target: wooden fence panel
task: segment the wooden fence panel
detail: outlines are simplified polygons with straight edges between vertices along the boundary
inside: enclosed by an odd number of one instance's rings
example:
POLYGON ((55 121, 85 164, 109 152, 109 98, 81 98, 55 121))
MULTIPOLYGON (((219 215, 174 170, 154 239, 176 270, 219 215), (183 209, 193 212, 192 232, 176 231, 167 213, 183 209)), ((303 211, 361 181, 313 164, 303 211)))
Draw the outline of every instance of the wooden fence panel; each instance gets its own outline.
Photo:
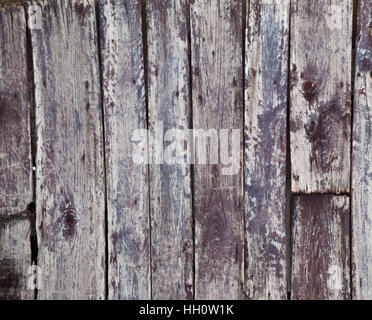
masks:
POLYGON ((345 196, 323 195, 300 195, 295 197, 294 202, 294 207, 293 228, 292 235, 293 239, 292 256, 292 299, 328 299, 332 300, 339 299, 350 299, 350 220, 349 197, 345 196))
MULTIPOLYGON (((193 129, 210 130, 228 129, 231 137, 231 129, 240 129, 239 144, 239 153, 242 149, 243 113, 243 87, 242 83, 243 75, 242 42, 242 1, 228 1, 196 0, 191 2, 192 81, 193 129)), ((229 167, 218 164, 197 164, 200 159, 196 158, 194 177, 195 243, 195 299, 239 299, 243 297, 243 269, 244 225, 242 171, 240 167, 231 175, 224 175, 223 170, 229 167)), ((222 146, 211 138, 209 142, 209 151, 216 150, 221 150, 222 146)), ((240 166, 242 161, 240 153, 238 162, 240 166)), ((196 143, 202 143, 200 138, 196 143)))
POLYGON ((28 269, 31 265, 31 252, 30 241, 31 223, 30 214, 26 211, 28 206, 33 200, 30 128, 30 112, 27 55, 26 30, 26 20, 25 11, 22 6, 9 4, 5 6, 0 4, 0 133, 0 299, 32 299, 34 291, 27 288, 28 274, 28 269))
POLYGON ((331 3, 327 0, 313 1, 293 0, 291 4, 291 44, 290 53, 291 72, 290 97, 291 103, 290 116, 291 146, 292 182, 292 191, 305 193, 350 192, 350 151, 351 129, 351 72, 353 4, 351 0, 340 0, 331 3))
POLYGON ((109 256, 108 273, 108 299, 151 299, 150 254, 150 232, 147 158, 142 164, 136 164, 132 158, 136 144, 132 143, 132 135, 136 129, 147 128, 142 31, 141 2, 135 2, 131 0, 118 0, 114 1, 104 0, 99 3, 103 86, 103 95, 105 126, 108 223, 108 252, 109 256))
MULTIPOLYGON (((158 152, 153 151, 151 155, 152 163, 150 167, 150 193, 152 249, 151 253, 152 265, 152 291, 154 299, 191 299, 193 295, 193 260, 191 173, 190 166, 186 164, 171 164, 165 162, 161 164, 162 154, 166 155, 169 144, 163 143, 162 130, 162 125, 165 132, 170 129, 189 129, 190 117, 189 66, 189 43, 187 35, 188 28, 188 0, 178 0, 172 1, 154 0, 146 1, 148 52, 148 82, 149 98, 148 105, 149 129, 152 135, 156 135, 155 140, 158 152)), ((166 140, 178 138, 163 136, 166 140)))
POLYGON ((353 299, 372 299, 372 121, 371 117, 372 113, 372 10, 371 1, 365 0, 360 0, 359 4, 357 20, 355 82, 354 103, 353 146, 353 155, 352 162, 353 166, 352 179, 352 227, 353 233, 352 237, 353 269, 353 299))
POLYGON ((245 72, 245 109, 244 146, 245 158, 244 162, 245 184, 244 189, 245 201, 247 260, 245 279, 248 299, 287 299, 286 270, 286 148, 288 64, 289 12, 289 1, 280 1, 252 0, 247 3, 246 55, 245 72))
POLYGON ((95 1, 80 1, 76 0, 62 1, 49 0, 37 2, 41 9, 41 28, 31 30, 34 65, 36 108, 37 144, 37 182, 36 191, 38 246, 39 250, 38 265, 42 268, 44 289, 40 290, 38 297, 42 299, 103 299, 105 295, 105 201, 102 118, 100 91, 95 1))
POLYGON ((6 0, 0 2, 0 299, 51 299, 296 299, 372 299, 372 132, 371 128, 372 78, 372 12, 370 0, 337 0, 333 1, 271 0, 6 0), (35 290, 32 264, 37 257, 37 291, 35 290), (32 24, 27 25, 30 5, 36 12, 32 24))

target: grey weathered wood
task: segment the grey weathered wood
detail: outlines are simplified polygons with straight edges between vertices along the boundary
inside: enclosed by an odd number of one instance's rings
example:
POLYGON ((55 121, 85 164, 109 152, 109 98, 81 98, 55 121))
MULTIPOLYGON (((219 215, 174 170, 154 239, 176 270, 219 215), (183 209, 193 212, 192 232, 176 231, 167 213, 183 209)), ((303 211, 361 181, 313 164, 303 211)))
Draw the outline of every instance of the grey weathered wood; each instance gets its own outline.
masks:
MULTIPOLYGON (((192 261, 193 256, 191 176, 190 166, 186 164, 155 164, 153 159, 150 169, 150 193, 152 248, 151 254, 152 260, 152 291, 154 299, 192 299, 193 288, 192 261)), ((187 31, 189 6, 187 0, 166 1, 160 0, 146 1, 147 21, 148 56, 148 82, 149 98, 148 103, 149 129, 152 135, 158 122, 163 122, 164 132, 171 128, 178 129, 185 129, 189 128, 190 117, 188 43, 187 31)), ((169 143, 157 141, 166 148, 169 143)))
POLYGON ((308 193, 317 192, 325 193, 330 192, 338 193, 350 191, 350 185, 351 95, 352 15, 353 4, 351 0, 339 0, 331 2, 327 0, 313 1, 293 0, 291 4, 291 85, 290 99, 291 103, 290 116, 292 180, 292 191, 308 193))
POLYGON ((293 232, 292 263, 292 299, 298 300, 299 299, 350 299, 350 221, 349 198, 346 196, 322 195, 301 195, 295 197, 294 202, 293 232))
POLYGON ((245 111, 244 146, 245 158, 244 164, 245 182, 244 190, 245 200, 247 259, 247 267, 245 275, 245 281, 247 288, 247 297, 251 299, 287 299, 286 274, 286 137, 288 59, 289 9, 289 1, 254 0, 247 2, 246 54, 245 75, 245 111))
POLYGON ((141 13, 141 1, 123 0, 110 1, 104 0, 99 3, 102 64, 104 114, 105 120, 107 197, 108 217, 108 249, 109 253, 108 286, 108 299, 151 299, 150 258, 150 228, 149 219, 148 166, 146 161, 143 165, 133 163, 132 156, 136 145, 131 142, 134 130, 138 128, 146 128, 146 112, 141 13))
POLYGON ((353 271, 353 299, 372 299, 372 121, 371 117, 372 113, 372 5, 371 1, 365 0, 361 0, 358 7, 357 18, 355 80, 354 103, 353 143, 352 174, 352 227, 353 233, 352 237, 353 271))
MULTIPOLYGON (((242 23, 242 1, 228 1, 197 0, 191 2, 192 81, 193 115, 193 129, 239 129, 242 136, 243 126, 243 94, 242 23)), ((238 299, 243 297, 243 263, 244 225, 242 172, 241 168, 235 175, 222 175, 222 163, 202 165, 197 160, 195 166, 194 190, 195 228, 195 299, 238 299)), ((239 145, 242 146, 242 137, 240 137, 239 145)), ((242 151, 238 158, 242 159, 242 151)))
POLYGON ((32 183, 32 171, 30 129, 30 111, 28 77, 26 31, 26 20, 25 11, 22 6, 9 4, 5 6, 0 3, 0 299, 33 299, 33 290, 28 290, 28 269, 31 264, 30 231, 31 225, 29 216, 20 213, 27 209, 33 198, 32 183))
POLYGON ((34 63, 37 139, 37 177, 36 196, 38 247, 38 264, 43 270, 43 289, 38 291, 38 299, 103 299, 105 294, 105 207, 104 203, 105 189, 104 184, 102 114, 100 93, 95 1, 91 0, 85 1, 76 0, 62 1, 48 0, 37 2, 41 9, 41 29, 31 29, 31 35, 34 63))

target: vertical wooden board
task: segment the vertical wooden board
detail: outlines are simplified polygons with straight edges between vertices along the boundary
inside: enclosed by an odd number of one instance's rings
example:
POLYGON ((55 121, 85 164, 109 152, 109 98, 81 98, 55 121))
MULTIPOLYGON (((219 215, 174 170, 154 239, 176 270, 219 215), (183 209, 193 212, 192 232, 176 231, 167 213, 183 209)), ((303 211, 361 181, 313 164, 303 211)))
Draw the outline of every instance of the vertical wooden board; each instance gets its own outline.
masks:
MULTIPOLYGON (((243 109, 243 97, 242 20, 242 2, 223 0, 219 1, 205 0, 196 0, 191 2, 192 82, 193 122, 193 128, 205 130, 214 129, 240 129, 239 156, 240 167, 242 155, 243 109)), ((196 159, 194 175, 195 244, 195 293, 196 299, 239 299, 243 297, 243 262, 244 232, 242 170, 238 171, 236 175, 222 175, 222 164, 198 164, 196 159)), ((210 149, 214 148, 211 142, 210 149)))
POLYGON ((353 233, 352 237, 353 269, 353 299, 372 299, 372 126, 371 122, 372 106, 372 10, 371 1, 365 0, 360 0, 357 14, 357 19, 355 79, 353 128, 352 191, 352 227, 353 233))
POLYGON ((132 135, 137 128, 146 128, 146 111, 141 12, 141 1, 123 0, 110 1, 106 0, 99 3, 102 63, 106 148, 107 205, 108 209, 108 248, 109 258, 108 281, 108 299, 151 299, 150 258, 150 231, 149 220, 148 167, 147 162, 141 165, 133 162, 132 157, 136 145, 132 143, 132 135))
POLYGON ((351 72, 353 0, 330 1, 326 0, 314 1, 307 1, 293 0, 291 4, 291 54, 290 99, 291 103, 290 114, 292 181, 292 191, 308 193, 349 192, 350 188, 350 151, 351 129, 351 72))
POLYGON ((30 112, 27 61, 26 22, 25 12, 23 6, 8 4, 4 5, 0 4, 0 299, 33 299, 33 290, 28 290, 27 283, 27 271, 31 263, 30 232, 31 223, 27 216, 20 217, 19 213, 24 211, 32 201, 33 196, 32 185, 32 170, 30 132, 30 112))
POLYGON ((286 276, 286 138, 288 59, 289 13, 289 1, 253 0, 247 2, 246 56, 245 73, 245 126, 244 130, 245 154, 244 166, 245 182, 244 188, 246 225, 247 261, 245 280, 247 288, 247 298, 252 299, 287 299, 286 276))
POLYGON ((349 198, 345 196, 323 195, 302 195, 295 196, 294 203, 293 231, 292 262, 292 299, 310 299, 321 300, 325 299, 334 300, 350 299, 350 221, 349 198))
MULTIPOLYGON (((31 264, 30 231, 30 221, 26 219, 19 220, 15 219, 5 221, 0 221, 0 300, 18 300, 33 299, 34 295, 34 291, 32 287, 28 285, 30 276, 29 271, 31 264)), ((4 212, 0 209, 0 215, 4 212)))
POLYGON ((91 0, 87 1, 74 0, 64 1, 47 0, 36 3, 41 9, 41 20, 40 29, 31 29, 31 37, 33 50, 36 106, 37 146, 37 178, 36 195, 38 244, 39 248, 38 263, 43 273, 43 289, 38 291, 38 299, 103 299, 105 294, 105 200, 102 118, 100 93, 95 1, 91 0))
MULTIPOLYGON (((152 267, 152 291, 154 299, 191 299, 193 291, 192 283, 193 279, 193 266, 192 207, 190 166, 186 164, 176 164, 172 165, 165 163, 160 165, 153 163, 150 167, 150 194, 152 249, 151 253, 152 267)), ((190 120, 189 65, 188 51, 189 47, 187 34, 188 30, 189 5, 188 0, 165 1, 161 0, 146 1, 147 21, 148 56, 148 88, 149 92, 148 111, 150 133, 153 135, 157 126, 163 125, 164 132, 170 129, 188 129, 190 120)), ((167 142, 156 141, 165 148, 169 147, 167 142)))

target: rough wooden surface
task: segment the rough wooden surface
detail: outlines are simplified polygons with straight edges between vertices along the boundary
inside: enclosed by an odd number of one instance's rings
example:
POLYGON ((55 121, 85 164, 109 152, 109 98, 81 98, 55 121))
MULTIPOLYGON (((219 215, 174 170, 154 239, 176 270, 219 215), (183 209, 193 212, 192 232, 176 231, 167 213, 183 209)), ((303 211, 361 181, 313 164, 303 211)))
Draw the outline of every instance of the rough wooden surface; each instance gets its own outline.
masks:
POLYGON ((372 109, 372 5, 371 1, 365 0, 360 0, 358 10, 356 40, 357 38, 356 51, 355 80, 354 103, 353 146, 353 155, 352 162, 353 166, 352 179, 352 227, 353 233, 352 238, 353 260, 353 299, 372 299, 372 125, 371 121, 372 109))
MULTIPOLYGON (((289 288, 293 299, 372 299, 372 206, 370 109, 372 98, 372 14, 370 0, 303 1, 299 0, 134 0, 0 0, 0 299, 33 299, 30 261, 38 255, 42 286, 36 296, 43 299, 285 299, 289 288), (208 129, 229 129, 229 156, 233 155, 231 129, 238 129, 240 171, 225 176, 227 166, 220 153, 218 163, 200 164, 198 153, 194 167, 188 164, 191 148, 199 145, 199 139, 189 140, 178 130, 153 139, 153 135, 162 125, 164 133, 170 129, 208 129), (143 147, 133 134, 149 127, 150 152, 142 164, 135 163, 133 155, 143 147), (20 3, 39 6, 41 23, 26 28, 26 12, 20 3), (34 231, 32 207, 36 197, 38 248, 31 244, 30 236, 34 231), (352 53, 352 13, 357 17, 355 62, 352 53), (33 190, 32 152, 36 155, 36 190, 33 190), (159 159, 153 148, 156 143, 163 148, 165 158, 159 159), (354 78, 354 116, 351 115, 352 74, 354 78), (291 208, 293 220, 286 225, 285 211, 291 208), (33 94, 36 100, 35 136, 29 133, 34 130, 33 94), (351 160, 351 117, 354 121, 351 160), (290 137, 286 137, 290 118, 290 137), (295 199, 289 207, 290 194, 295 199)), ((206 151, 224 151, 220 141, 211 142, 206 151)))
POLYGON ((42 9, 41 29, 31 29, 34 66, 36 109, 37 143, 37 183, 36 192, 38 245, 39 249, 38 264, 43 270, 43 289, 38 291, 38 299, 103 299, 105 292, 105 256, 104 219, 105 213, 104 202, 105 188, 104 184, 102 115, 101 111, 95 1, 81 1, 77 0, 61 1, 50 0, 37 3, 42 9))
POLYGON ((108 251, 109 255, 108 274, 108 299, 151 299, 150 256, 150 232, 149 215, 148 170, 147 161, 142 165, 133 163, 132 156, 135 146, 132 142, 132 134, 136 128, 146 128, 146 111, 141 12, 141 1, 121 0, 112 1, 106 0, 99 3, 103 86, 103 95, 105 124, 106 154, 107 202, 108 212, 108 251))
MULTIPOLYGON (((193 129, 240 129, 242 134, 243 124, 243 94, 242 23, 242 1, 227 1, 198 0, 191 2, 192 79, 193 129)), ((242 170, 238 171, 236 175, 222 175, 222 164, 196 164, 194 174, 195 245, 195 299, 238 299, 243 297, 243 259, 244 235, 242 170)))
MULTIPOLYGON (((192 260, 193 256, 191 179, 190 166, 186 164, 176 164, 170 165, 165 163, 161 165, 155 164, 150 165, 150 195, 152 247, 152 293, 154 299, 192 299, 193 289, 192 260)), ((187 0, 166 1, 160 0, 146 1, 148 52, 148 82, 149 98, 148 105, 149 129, 154 135, 156 125, 163 121, 164 133, 169 129, 188 129, 190 120, 188 41, 187 34, 189 4, 187 0)), ((170 144, 163 142, 164 148, 170 144)))
POLYGON ((293 240, 292 255, 292 299, 298 300, 301 299, 328 299, 332 300, 339 299, 350 299, 350 221, 349 198, 345 196, 323 195, 301 195, 295 197, 294 202, 293 230, 292 233, 293 240))
POLYGON ((293 0, 291 4, 291 58, 290 94, 291 106, 290 113, 292 180, 292 191, 305 193, 348 192, 350 188, 351 95, 352 13, 353 5, 351 0, 339 0, 332 2, 325 0, 311 1, 293 0))
POLYGON ((30 233, 31 224, 30 219, 26 216, 19 218, 19 213, 27 209, 33 198, 32 183, 32 170, 30 132, 30 111, 27 60, 26 27, 26 20, 24 7, 16 5, 10 5, 4 6, 0 3, 0 299, 33 299, 33 290, 28 290, 27 286, 28 276, 27 272, 31 262, 30 233))
POLYGON ((252 299, 287 299, 286 273, 286 142, 288 59, 289 11, 289 1, 279 1, 254 0, 247 2, 246 52, 245 77, 245 108, 244 147, 245 157, 244 166, 245 180, 244 193, 245 197, 246 237, 247 248, 245 280, 247 288, 247 298, 252 299))

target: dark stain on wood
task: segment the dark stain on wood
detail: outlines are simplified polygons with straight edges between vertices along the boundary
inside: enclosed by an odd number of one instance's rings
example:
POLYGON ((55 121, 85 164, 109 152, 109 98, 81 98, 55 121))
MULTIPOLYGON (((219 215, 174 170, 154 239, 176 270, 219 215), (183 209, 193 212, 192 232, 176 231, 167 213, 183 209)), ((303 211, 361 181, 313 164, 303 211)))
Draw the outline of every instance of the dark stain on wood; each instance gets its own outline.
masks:
MULTIPOLYGON (((320 106, 318 113, 310 117, 310 121, 305 124, 306 137, 311 144, 311 153, 310 158, 313 165, 320 168, 324 171, 328 171, 336 159, 339 156, 329 149, 329 142, 335 139, 337 142, 339 138, 339 130, 340 126, 343 128, 348 128, 351 120, 350 114, 341 114, 340 110, 342 109, 337 97, 332 101, 320 106)), ((341 135, 347 134, 342 130, 341 135)))
POLYGON ((6 94, 0 93, 0 122, 2 127, 8 127, 14 125, 18 125, 16 124, 20 122, 22 115, 19 114, 19 112, 16 107, 17 106, 19 105, 19 101, 17 95, 9 95, 7 92, 6 94))
POLYGON ((312 103, 316 102, 316 100, 321 89, 323 80, 322 76, 325 72, 321 70, 317 70, 315 63, 309 63, 306 67, 301 73, 302 89, 301 91, 304 97, 307 101, 311 108, 312 103))
POLYGON ((11 300, 17 300, 22 298, 18 289, 20 288, 21 284, 21 277, 26 277, 26 275, 21 275, 19 272, 17 267, 18 263, 12 259, 0 259, 0 295, 2 299, 11 300), (14 292, 14 294, 11 293, 14 292))
POLYGON ((76 230, 77 221, 78 219, 76 215, 76 211, 74 206, 70 201, 66 201, 65 203, 61 205, 60 209, 61 215, 60 222, 62 226, 62 231, 65 238, 70 239, 74 237, 76 230))
POLYGON ((301 195, 295 196, 294 203, 293 229, 292 266, 292 298, 296 300, 301 299, 350 299, 350 219, 349 198, 345 196, 321 195, 301 195))

